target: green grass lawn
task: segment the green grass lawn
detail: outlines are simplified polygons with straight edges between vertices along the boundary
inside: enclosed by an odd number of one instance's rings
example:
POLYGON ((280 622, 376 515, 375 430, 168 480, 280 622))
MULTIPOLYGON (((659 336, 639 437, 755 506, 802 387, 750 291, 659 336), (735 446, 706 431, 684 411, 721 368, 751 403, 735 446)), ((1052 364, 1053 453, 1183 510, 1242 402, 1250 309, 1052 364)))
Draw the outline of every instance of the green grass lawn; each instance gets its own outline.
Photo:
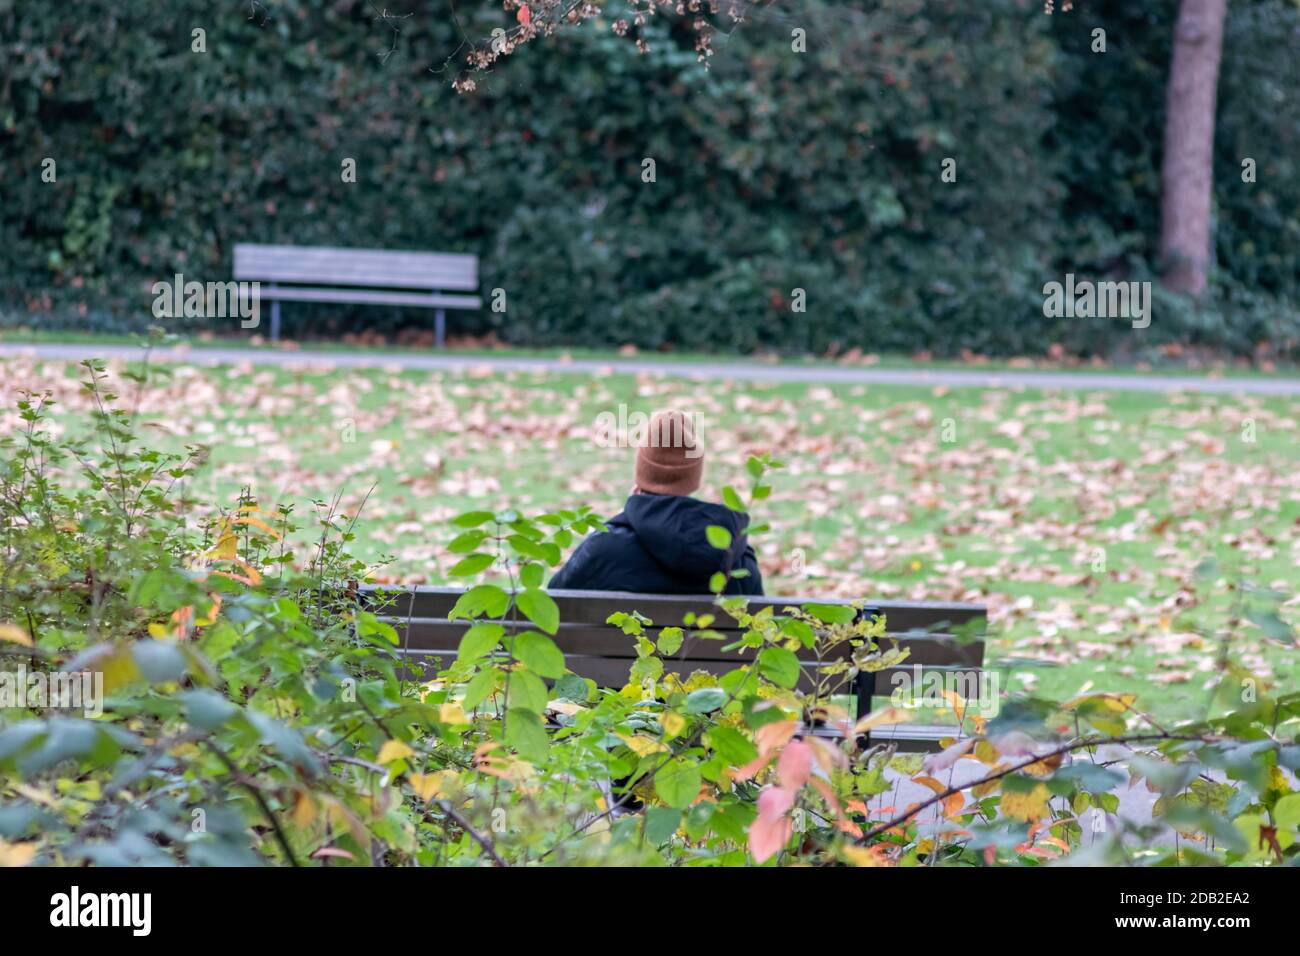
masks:
MULTIPOLYGON (((314 351, 378 354, 445 354, 467 357, 566 359, 608 362, 616 368, 620 362, 650 361, 689 365, 706 363, 755 362, 795 367, 860 367, 997 372, 1034 370, 1073 374, 1092 373, 1177 376, 1196 375, 1247 379, 1293 378, 1300 374, 1300 368, 1286 364, 1262 368, 1240 361, 1191 361, 1171 356, 1147 363, 1120 365, 1055 361, 1044 358, 958 360, 941 358, 921 360, 909 355, 895 354, 842 356, 839 360, 825 357, 766 354, 761 356, 742 356, 695 352, 658 351, 624 352, 609 348, 560 347, 531 348, 499 347, 450 347, 441 352, 426 348, 397 345, 361 345, 332 340, 285 343, 290 348, 314 351)), ((0 328, 0 344, 83 344, 138 345, 145 341, 141 335, 0 328)), ((197 348, 241 348, 263 350, 286 347, 259 341, 256 345, 248 335, 225 337, 175 335, 167 343, 197 348)))
MULTIPOLYGON (((755 541, 768 593, 988 602, 993 619, 990 658, 1008 688, 1063 698, 1088 689, 1135 692, 1142 708, 1167 720, 1202 713, 1219 645, 1242 581, 1294 593, 1300 574, 1300 407, 1288 398, 716 382, 708 383, 615 373, 600 376, 472 370, 453 374, 374 369, 296 371, 246 365, 217 369, 173 367, 138 399, 146 431, 160 445, 206 444, 212 454, 194 493, 230 499, 245 485, 265 500, 296 501, 299 514, 340 491, 345 507, 356 508, 371 488, 356 550, 395 580, 441 582, 450 565, 448 517, 471 508, 591 505, 608 516, 618 510, 631 484, 631 450, 596 446, 597 415, 675 406, 698 415, 708 450, 704 495, 717 500, 723 484, 743 484, 746 456, 768 450, 787 463, 757 517, 773 529, 755 541), (1207 555, 1217 560, 1207 575, 1195 571, 1207 555)), ((12 390, 26 386, 55 392, 58 427, 79 433, 89 425, 75 366, 23 358, 0 358, 10 402, 0 417, 0 433, 18 428, 12 390)), ((1232 631, 1232 656, 1261 681, 1297 687, 1296 649, 1245 620, 1232 631)), ((1300 617, 1293 597, 1281 615, 1293 623, 1300 617)), ((124 401, 134 402, 134 387, 122 382, 124 401)))

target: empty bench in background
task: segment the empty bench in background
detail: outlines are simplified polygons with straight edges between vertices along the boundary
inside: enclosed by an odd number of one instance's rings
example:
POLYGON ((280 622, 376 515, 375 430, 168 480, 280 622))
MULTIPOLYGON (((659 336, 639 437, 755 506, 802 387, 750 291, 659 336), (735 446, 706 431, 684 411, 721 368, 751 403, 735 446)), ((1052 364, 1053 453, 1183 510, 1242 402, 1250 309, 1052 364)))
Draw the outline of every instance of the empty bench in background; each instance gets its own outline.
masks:
MULTIPOLYGON (((655 628, 682 625, 686 614, 713 614, 712 630, 722 632, 727 640, 709 640, 693 636, 689 627, 679 652, 663 659, 665 670, 685 677, 697 669, 720 674, 753 661, 755 650, 747 647, 725 652, 721 649, 741 635, 735 621, 716 607, 711 596, 698 597, 599 591, 549 591, 559 608, 561 624, 554 638, 570 671, 603 687, 623 687, 636 654, 636 642, 607 620, 612 613, 637 611, 652 620, 655 628)), ((870 606, 885 615, 887 635, 911 652, 902 666, 859 675, 855 688, 858 718, 870 713, 872 696, 890 696, 894 674, 904 670, 910 678, 938 671, 960 672, 967 700, 986 690, 981 676, 987 608, 978 604, 877 602, 870 606)), ((471 622, 446 618, 463 591, 457 588, 368 586, 361 588, 361 604, 374 608, 398 632, 400 652, 410 658, 410 671, 420 673, 438 657, 446 667, 456 656, 461 637, 471 622)), ((893 743, 902 751, 935 750, 943 737, 954 736, 955 726, 917 724, 886 725, 870 731, 869 741, 893 743)), ((778 615, 785 607, 816 603, 848 605, 849 601, 807 598, 756 597, 748 599, 751 612, 770 605, 778 615)), ((522 616, 518 622, 502 621, 508 632, 535 627, 522 616)), ((846 655, 847 644, 835 650, 846 655)))
POLYGON ((478 259, 475 255, 258 244, 236 244, 234 256, 234 279, 261 282, 260 299, 271 302, 270 337, 277 341, 280 334, 280 301, 381 305, 434 308, 436 345, 442 348, 445 338, 445 309, 479 309, 482 303, 476 292, 478 287, 478 259))

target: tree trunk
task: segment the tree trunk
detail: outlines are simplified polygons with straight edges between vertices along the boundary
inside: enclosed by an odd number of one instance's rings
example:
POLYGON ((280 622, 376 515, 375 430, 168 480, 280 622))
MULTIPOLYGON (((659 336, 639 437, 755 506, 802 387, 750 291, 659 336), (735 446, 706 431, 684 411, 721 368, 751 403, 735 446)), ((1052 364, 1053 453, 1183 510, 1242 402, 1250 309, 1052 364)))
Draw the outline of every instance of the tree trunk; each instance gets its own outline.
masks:
POLYGON ((1162 221, 1161 252, 1165 286, 1175 291, 1196 294, 1205 289, 1211 250, 1210 228, 1213 186, 1213 153, 1218 79, 1226 14, 1227 0, 1182 0, 1176 25, 1168 88, 1162 178, 1162 221))

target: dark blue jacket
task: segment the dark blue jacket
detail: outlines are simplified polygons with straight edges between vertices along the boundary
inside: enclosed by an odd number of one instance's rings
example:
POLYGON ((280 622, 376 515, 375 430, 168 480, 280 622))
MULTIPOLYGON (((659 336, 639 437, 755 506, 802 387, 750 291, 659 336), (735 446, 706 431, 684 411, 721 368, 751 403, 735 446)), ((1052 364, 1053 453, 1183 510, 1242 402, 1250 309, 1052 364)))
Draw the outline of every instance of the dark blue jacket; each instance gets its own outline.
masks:
POLYGON ((725 594, 762 595, 762 584, 754 550, 748 545, 745 533, 749 518, 722 505, 685 497, 641 493, 630 496, 623 511, 607 522, 608 532, 594 534, 587 538, 549 583, 551 589, 596 590, 675 594, 708 594, 710 576, 728 568, 728 555, 707 541, 706 527, 717 524, 731 532, 730 570, 746 569, 749 576, 730 579, 725 594))

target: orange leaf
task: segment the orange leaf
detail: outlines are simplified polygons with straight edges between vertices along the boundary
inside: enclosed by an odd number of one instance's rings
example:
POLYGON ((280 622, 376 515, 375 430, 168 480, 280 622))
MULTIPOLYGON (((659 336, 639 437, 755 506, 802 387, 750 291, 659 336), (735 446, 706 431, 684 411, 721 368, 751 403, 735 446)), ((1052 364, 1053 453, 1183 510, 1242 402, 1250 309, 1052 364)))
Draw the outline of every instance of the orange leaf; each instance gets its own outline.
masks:
POLYGON ((30 647, 33 646, 32 638, 21 628, 16 625, 10 624, 0 624, 0 641, 7 641, 30 647))

